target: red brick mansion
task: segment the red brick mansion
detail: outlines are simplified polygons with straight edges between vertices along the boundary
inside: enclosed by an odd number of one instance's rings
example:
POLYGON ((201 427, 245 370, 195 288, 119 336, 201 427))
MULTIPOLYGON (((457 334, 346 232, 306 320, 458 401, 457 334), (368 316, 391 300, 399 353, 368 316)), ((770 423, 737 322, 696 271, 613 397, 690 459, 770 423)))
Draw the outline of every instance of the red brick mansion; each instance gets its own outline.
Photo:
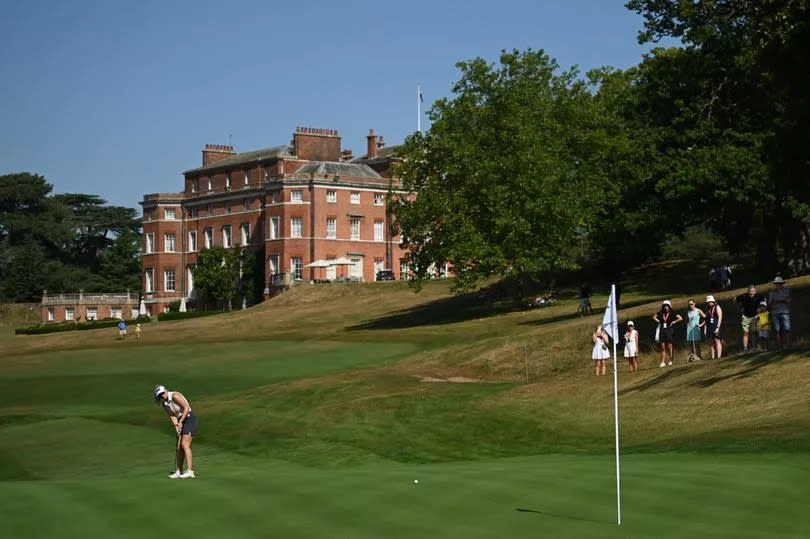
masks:
POLYGON ((145 195, 143 201, 143 290, 147 309, 152 316, 163 311, 170 302, 195 296, 192 271, 200 249, 214 245, 230 248, 239 246, 263 255, 265 262, 265 298, 292 282, 306 280, 332 280, 343 277, 367 281, 374 280, 378 270, 392 269, 397 279, 407 274, 398 239, 390 236, 390 216, 387 211, 386 196, 390 186, 398 184, 392 177, 393 153, 371 129, 367 139, 367 153, 355 158, 350 150, 341 150, 341 138, 336 130, 298 127, 290 144, 237 154, 231 146, 207 144, 202 152, 202 166, 186 171, 183 192, 145 195), (345 265, 306 267, 316 260, 332 261, 343 258, 345 265))

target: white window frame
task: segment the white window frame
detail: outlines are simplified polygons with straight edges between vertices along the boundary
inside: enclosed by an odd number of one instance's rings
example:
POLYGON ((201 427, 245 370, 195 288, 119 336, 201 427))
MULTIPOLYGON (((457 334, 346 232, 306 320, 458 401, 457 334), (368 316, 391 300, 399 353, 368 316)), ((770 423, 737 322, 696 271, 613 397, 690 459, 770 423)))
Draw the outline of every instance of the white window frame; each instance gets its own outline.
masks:
POLYGON ((376 220, 378 221, 374 221, 374 241, 380 242, 384 241, 384 229, 385 223, 382 221, 376 220))
POLYGON ((290 238, 303 238, 303 218, 299 217, 291 217, 290 222, 290 238))
POLYGON ((350 203, 353 204, 357 205, 361 203, 361 193, 356 191, 352 191, 350 194, 350 203))
POLYGON ((94 307, 87 307, 86 310, 86 320, 98 320, 98 307, 96 306, 94 307))
POLYGON ((225 205, 225 213, 228 214, 232 213, 232 207, 230 202, 226 202, 225 205))
POLYGON ((335 190, 327 190, 326 195, 326 201, 329 203, 336 203, 337 201, 337 191, 335 190))
POLYGON ((400 264, 400 279, 405 281, 408 277, 409 271, 409 267, 407 262, 401 259, 400 264))
POLYGON ((290 261, 291 275, 293 279, 298 280, 303 280, 303 257, 291 257, 290 261))
POLYGON ((271 216, 269 220, 269 239, 274 240, 279 239, 280 235, 280 216, 271 216))
POLYGON ((176 220, 176 209, 174 208, 165 208, 164 211, 164 219, 167 220, 176 220))
POLYGON ((248 186, 250 182, 250 171, 249 169, 245 169, 244 172, 244 181, 243 185, 245 186, 248 186))
POLYGON ((123 312, 122 308, 118 307, 111 307, 111 318, 115 318, 120 320, 123 319, 123 312))
POLYGON ((222 225, 222 236, 223 244, 222 244, 224 248, 228 248, 232 247, 232 232, 231 225, 222 225))
POLYGON ((196 252, 198 244, 197 243, 197 232, 198 231, 194 230, 193 231, 189 231, 189 239, 188 237, 189 245, 189 251, 192 252, 196 252))
POLYGON ((295 189, 290 191, 290 202, 298 204, 303 203, 303 192, 304 191, 295 189))
POLYGON ((268 262, 270 267, 269 270, 270 274, 272 275, 280 273, 280 255, 276 254, 271 254, 268 258, 268 262))
POLYGON ((227 174, 226 175, 226 182, 225 187, 226 191, 230 191, 232 187, 232 183, 231 174, 229 173, 227 174))
POLYGON ((73 307, 65 307, 65 321, 74 321, 75 319, 75 312, 73 307))
POLYGON ((48 307, 47 310, 47 321, 51 322, 56 320, 55 319, 55 311, 54 307, 48 307))
POLYGON ((176 274, 174 270, 164 270, 164 292, 171 292, 176 291, 176 274), (171 281, 171 288, 168 287, 171 281), (168 278, 171 274, 171 279, 168 278))
POLYGON ((193 297, 196 295, 194 287, 194 269, 195 265, 191 264, 187 266, 187 273, 188 293, 188 297, 193 297))
POLYGON ((176 235, 173 233, 164 233, 164 252, 171 253, 176 252, 176 235))
POLYGON ((326 219, 326 239, 336 239, 336 227, 337 219, 330 217, 326 219))
POLYGON ((150 254, 154 252, 154 232, 148 232, 145 236, 145 250, 146 254, 150 254))
POLYGON ((197 218, 198 216, 198 207, 194 206, 196 207, 190 207, 189 210, 189 217, 192 218, 197 218))
POLYGON ((209 176, 208 179, 208 191, 210 192, 214 190, 214 178, 213 176, 209 176))
POLYGON ((154 293, 154 268, 146 268, 144 272, 144 283, 145 293, 154 293))
POLYGON ((360 240, 360 227, 361 227, 359 219, 350 219, 350 240, 360 240))
POLYGON ((375 193, 374 196, 374 205, 377 206, 383 206, 385 202, 385 195, 381 193, 375 193))
POLYGON ((193 178, 191 182, 191 191, 192 193, 196 193, 199 189, 199 178, 193 178))
POLYGON ((204 229, 204 240, 205 248, 210 248, 214 246, 213 227, 208 227, 204 229))
POLYGON ((250 241, 250 223, 241 223, 240 227, 241 237, 241 245, 244 246, 249 245, 250 241))
POLYGON ((243 209, 245 210, 249 210, 250 208, 250 202, 251 202, 250 198, 244 198, 243 201, 243 209))

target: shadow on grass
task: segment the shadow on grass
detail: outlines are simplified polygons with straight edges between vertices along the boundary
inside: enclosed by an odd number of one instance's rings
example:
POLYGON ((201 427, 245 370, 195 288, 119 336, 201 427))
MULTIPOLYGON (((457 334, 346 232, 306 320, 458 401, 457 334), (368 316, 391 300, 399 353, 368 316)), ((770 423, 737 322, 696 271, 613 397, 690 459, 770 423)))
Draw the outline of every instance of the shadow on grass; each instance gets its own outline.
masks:
POLYGON ((597 523, 612 523, 612 520, 587 518, 583 517, 560 514, 540 510, 524 508, 516 508, 515 511, 523 513, 532 513, 550 517, 568 520, 597 523))
POLYGON ((407 309, 398 310, 379 318, 348 327, 346 331, 369 330, 396 329, 435 325, 449 324, 484 318, 506 313, 520 311, 520 307, 508 299, 492 302, 480 299, 476 293, 469 293, 436 300, 407 309))

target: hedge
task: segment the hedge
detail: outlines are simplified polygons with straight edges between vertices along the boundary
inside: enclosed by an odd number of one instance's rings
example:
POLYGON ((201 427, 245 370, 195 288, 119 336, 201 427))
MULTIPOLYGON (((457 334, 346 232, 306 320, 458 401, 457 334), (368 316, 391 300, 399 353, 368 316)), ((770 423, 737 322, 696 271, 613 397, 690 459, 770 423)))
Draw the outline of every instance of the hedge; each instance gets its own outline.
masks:
MULTIPOLYGON (((41 325, 15 329, 15 334, 26 334, 30 335, 43 334, 71 331, 76 331, 116 327, 121 320, 112 318, 108 318, 103 320, 82 322, 81 323, 73 322, 65 322, 54 324, 41 325)), ((152 320, 147 316, 142 315, 135 319, 126 321, 128 325, 136 323, 147 323, 152 320)))
POLYGON ((213 310, 215 311, 196 311, 178 312, 158 313, 158 321, 165 321, 178 320, 208 316, 227 313, 228 311, 213 310))

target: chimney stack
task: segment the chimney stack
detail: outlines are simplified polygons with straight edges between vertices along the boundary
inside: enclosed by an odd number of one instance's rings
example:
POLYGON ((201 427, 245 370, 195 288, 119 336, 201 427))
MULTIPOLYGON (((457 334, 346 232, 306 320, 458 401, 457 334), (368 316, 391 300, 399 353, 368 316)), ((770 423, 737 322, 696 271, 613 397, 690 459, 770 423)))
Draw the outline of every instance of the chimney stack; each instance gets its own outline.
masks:
POLYGON ((379 135, 377 144, 377 148, 380 149, 384 147, 385 145, 384 141, 383 140, 383 136, 381 135, 379 135))
POLYGON ((367 159, 373 159, 377 157, 378 153, 377 137, 374 132, 373 128, 369 130, 369 134, 367 137, 367 159))
POLYGON ((341 153, 341 161, 348 161, 352 159, 353 158, 353 154, 351 149, 344 149, 341 153))
POLYGON ((202 166, 206 166, 208 165, 236 155, 233 146, 217 144, 206 144, 204 149, 202 152, 202 166))
POLYGON ((341 155, 340 150, 341 138, 337 130, 333 129, 317 128, 298 126, 293 135, 293 151, 298 158, 304 160, 336 162, 340 160, 341 155))

